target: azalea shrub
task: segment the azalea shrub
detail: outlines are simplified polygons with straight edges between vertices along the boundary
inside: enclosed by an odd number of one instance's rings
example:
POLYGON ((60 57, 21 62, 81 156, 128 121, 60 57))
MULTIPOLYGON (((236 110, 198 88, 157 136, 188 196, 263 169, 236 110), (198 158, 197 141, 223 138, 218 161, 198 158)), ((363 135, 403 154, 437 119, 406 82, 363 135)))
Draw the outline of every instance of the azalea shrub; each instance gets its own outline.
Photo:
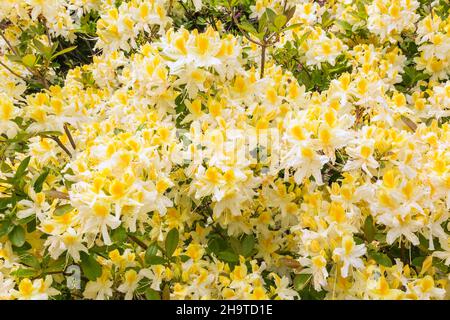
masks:
POLYGON ((0 299, 444 299, 450 297, 450 123, 450 3, 444 0, 8 0, 0 2, 0 299))

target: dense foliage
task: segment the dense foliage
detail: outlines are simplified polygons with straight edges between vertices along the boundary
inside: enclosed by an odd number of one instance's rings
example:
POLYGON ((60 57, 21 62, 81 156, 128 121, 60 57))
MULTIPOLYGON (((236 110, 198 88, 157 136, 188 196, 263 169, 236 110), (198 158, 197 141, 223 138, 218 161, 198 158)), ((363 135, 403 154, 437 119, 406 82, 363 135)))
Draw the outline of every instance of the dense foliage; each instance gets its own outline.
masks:
POLYGON ((0 10, 0 299, 444 299, 449 296, 450 238, 450 3, 446 0, 86 0, 2 0, 0 10))

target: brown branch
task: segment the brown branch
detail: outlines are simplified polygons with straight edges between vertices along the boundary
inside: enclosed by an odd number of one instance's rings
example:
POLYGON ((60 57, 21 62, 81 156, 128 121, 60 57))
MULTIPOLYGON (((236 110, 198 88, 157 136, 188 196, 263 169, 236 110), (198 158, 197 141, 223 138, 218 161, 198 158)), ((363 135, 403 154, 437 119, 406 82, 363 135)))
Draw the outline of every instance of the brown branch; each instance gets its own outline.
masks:
POLYGON ((265 63, 266 57, 266 51, 267 47, 268 46, 264 45, 260 48, 262 49, 261 58, 260 74, 260 78, 261 80, 264 76, 265 63))
POLYGON ((169 0, 169 6, 167 12, 167 16, 170 16, 172 12, 173 2, 173 0, 169 0))
POLYGON ((70 156, 68 157, 72 157, 72 154, 71 153, 67 148, 61 141, 58 137, 55 137, 57 136, 51 138, 70 156))
POLYGON ((133 235, 130 235, 129 233, 128 238, 137 244, 142 248, 145 250, 147 250, 148 246, 142 241, 133 235))
POLYGON ((284 265, 290 268, 296 269, 300 269, 302 266, 298 261, 291 258, 283 257, 284 258, 280 258, 279 261, 280 262, 284 265))
POLYGON ((251 38, 245 30, 241 29, 240 25, 239 27, 239 21, 238 23, 237 19, 233 13, 231 13, 232 17, 234 23, 240 31, 241 31, 245 38, 246 38, 251 42, 260 46, 263 46, 263 44, 255 40, 251 39, 251 38))
POLYGON ((29 71, 31 72, 38 77, 39 80, 44 87, 45 89, 49 89, 49 87, 47 79, 46 79, 44 74, 43 74, 38 70, 36 68, 36 73, 31 70, 29 71))
POLYGON ((27 82, 29 81, 24 77, 20 75, 14 71, 9 67, 1 61, 0 60, 0 65, 1 65, 11 73, 15 76, 27 82))
POLYGON ((44 191, 45 195, 51 198, 57 199, 61 199, 70 200, 70 198, 69 194, 60 191, 54 190, 46 190, 48 191, 44 191))
POLYGON ((74 150, 76 150, 76 145, 72 135, 71 134, 71 133, 67 125, 67 123, 65 123, 64 126, 64 130, 68 138, 70 143, 74 150))
POLYGON ((251 39, 249 35, 248 35, 246 31, 242 30, 238 25, 239 30, 243 33, 244 37, 248 39, 251 42, 258 45, 259 46, 264 46, 263 44, 255 40, 251 39))
POLYGON ((38 19, 43 25, 45 29, 46 35, 48 40, 49 46, 52 46, 52 42, 49 29, 48 28, 46 24, 46 18, 42 15, 41 14, 38 18, 38 19))
POLYGON ((67 148, 61 141, 58 137, 54 136, 49 136, 43 135, 44 138, 48 138, 54 140, 65 152, 65 153, 69 155, 69 157, 72 157, 72 155, 70 151, 67 148))
POLYGON ((19 55, 15 48, 14 48, 6 37, 3 32, 0 32, 0 35, 6 43, 7 45, 16 56, 18 56, 19 55))
POLYGON ((415 132, 417 128, 417 124, 409 118, 403 115, 401 115, 401 119, 406 126, 413 132, 415 132))

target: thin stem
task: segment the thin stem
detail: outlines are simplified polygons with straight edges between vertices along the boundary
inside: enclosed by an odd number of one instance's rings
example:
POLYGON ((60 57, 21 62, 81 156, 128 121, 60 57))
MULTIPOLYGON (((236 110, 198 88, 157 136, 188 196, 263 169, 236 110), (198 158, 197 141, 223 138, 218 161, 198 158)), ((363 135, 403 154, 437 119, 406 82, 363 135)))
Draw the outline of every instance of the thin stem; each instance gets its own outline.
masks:
POLYGON ((90 43, 88 39, 83 37, 84 38, 82 38, 88 47, 91 53, 92 58, 95 54, 91 47, 90 43))
POLYGON ((55 190, 47 190, 49 191, 44 191, 45 195, 51 198, 59 199, 70 200, 70 198, 69 194, 55 190))
POLYGON ((354 125, 355 128, 359 125, 362 120, 364 111, 362 107, 361 106, 357 106, 355 112, 356 117, 354 125))
POLYGON ((49 89, 49 86, 47 81, 45 77, 45 75, 44 75, 39 71, 37 71, 37 75, 40 81, 45 88, 45 89, 49 89))
POLYGON ((49 30, 46 24, 46 19, 42 17, 41 22, 44 26, 46 33, 47 38, 48 40, 49 46, 52 46, 52 42, 49 30))
POLYGON ((31 280, 33 280, 43 277, 43 275, 50 275, 61 274, 66 275, 64 271, 52 271, 48 272, 43 272, 36 276, 31 278, 31 280))
POLYGON ((402 262, 405 262, 403 263, 407 264, 407 260, 405 254, 405 247, 404 240, 403 242, 401 237, 400 239, 400 254, 402 262))
POLYGON ((251 42, 260 46, 263 46, 263 44, 255 40, 251 39, 251 38, 246 31, 240 28, 239 23, 234 13, 232 12, 231 11, 232 19, 237 28, 241 31, 245 38, 246 38, 251 42))
POLYGON ((11 73, 15 76, 27 82, 29 81, 24 77, 20 75, 14 71, 9 67, 1 61, 0 60, 0 65, 1 65, 11 73))
POLYGON ((291 258, 280 258, 282 259, 278 260, 286 266, 293 269, 300 269, 302 267, 300 263, 296 260, 291 258))
POLYGON ((260 78, 261 80, 264 76, 264 72, 266 56, 266 51, 267 47, 268 46, 264 45, 260 48, 262 49, 261 58, 261 67, 260 78))
POLYGON ((328 161, 327 166, 328 166, 332 169, 338 172, 341 170, 339 169, 333 164, 329 162, 328 161))
POLYGON ((279 38, 279 34, 275 32, 271 34, 267 39, 266 43, 272 45, 278 42, 279 38), (276 36, 276 37, 273 41, 269 41, 274 37, 276 36))
POLYGON ((1 33, 0 31, 0 35, 14 54, 18 56, 18 52, 16 50, 11 44, 2 31, 1 33))
POLYGON ((128 238, 137 244, 142 248, 145 250, 147 250, 148 246, 142 241, 133 235, 128 234, 128 238))
POLYGON ((172 11, 173 4, 173 0, 170 0, 169 2, 169 6, 167 12, 167 16, 170 16, 172 11))
POLYGON ((62 148, 65 152, 66 153, 70 156, 68 157, 72 157, 72 155, 71 153, 67 148, 61 141, 58 137, 54 136, 43 136, 43 137, 52 139, 53 140, 62 148))
POLYGON ((72 154, 71 153, 67 148, 61 141, 58 137, 54 136, 56 137, 51 138, 69 155, 69 157, 72 157, 72 154))
POLYGON ((183 2, 184 1, 181 1, 179 2, 185 11, 186 12, 186 16, 189 18, 193 16, 192 15, 191 13, 187 8, 183 2))
POLYGON ((302 69, 300 70, 304 70, 306 74, 307 75, 309 80, 311 80, 311 75, 308 70, 307 67, 296 58, 294 56, 293 60, 298 63, 298 64, 302 69))
POLYGON ((255 40, 251 39, 251 37, 246 33, 247 32, 239 28, 239 27, 238 25, 239 30, 243 33, 244 37, 248 39, 251 42, 258 45, 259 46, 263 46, 265 45, 255 40))
POLYGON ((64 126, 64 130, 66 134, 73 149, 76 150, 76 145, 72 135, 71 134, 69 129, 67 125, 67 123, 65 123, 64 126))

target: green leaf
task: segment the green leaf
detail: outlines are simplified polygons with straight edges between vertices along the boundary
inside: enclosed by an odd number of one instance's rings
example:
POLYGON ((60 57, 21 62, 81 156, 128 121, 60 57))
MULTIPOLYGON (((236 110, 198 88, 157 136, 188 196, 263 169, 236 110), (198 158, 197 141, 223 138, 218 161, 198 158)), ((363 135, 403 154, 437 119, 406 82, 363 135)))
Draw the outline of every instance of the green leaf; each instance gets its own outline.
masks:
POLYGON ((32 269, 27 269, 20 267, 19 269, 13 272, 12 271, 12 276, 13 275, 20 278, 28 278, 32 277, 36 275, 37 271, 36 271, 32 269))
POLYGON ((386 234, 381 232, 379 232, 375 234, 374 239, 379 242, 384 243, 386 243, 386 234))
POLYGON ((299 39, 296 44, 298 46, 300 46, 305 40, 306 42, 306 40, 311 33, 311 31, 308 31, 304 33, 299 39))
POLYGON ((285 15, 287 19, 288 22, 294 15, 296 10, 296 6, 294 5, 292 6, 285 11, 285 15))
POLYGON ((59 259, 56 260, 50 259, 50 256, 46 256, 48 257, 48 261, 47 262, 43 262, 41 263, 46 264, 46 272, 53 272, 62 271, 65 269, 66 265, 66 257, 63 255, 61 255, 59 259))
POLYGON ((374 238, 376 231, 375 226, 373 221, 373 217, 370 215, 365 219, 364 226, 364 233, 366 238, 368 242, 372 242, 374 239, 374 238))
POLYGON ((294 29, 304 25, 305 24, 299 23, 295 23, 293 24, 292 24, 283 29, 283 31, 286 31, 294 29))
POLYGON ((255 238, 253 234, 249 235, 246 235, 243 240, 242 243, 242 254, 246 257, 250 256, 254 248, 255 242, 255 238))
POLYGON ((218 253, 218 258, 226 262, 235 263, 239 262, 239 258, 237 254, 231 251, 223 251, 218 253))
POLYGON ((261 17, 258 22, 258 33, 264 33, 264 28, 267 26, 268 22, 268 17, 266 13, 264 13, 261 17))
POLYGON ((300 291, 305 288, 305 287, 308 283, 312 277, 312 275, 310 274, 299 274, 295 276, 294 281, 294 286, 295 290, 300 291))
POLYGON ((419 268, 421 268, 424 261, 426 257, 420 256, 422 257, 417 257, 412 260, 411 264, 416 267, 419 268))
POLYGON ((185 255, 179 255, 181 256, 177 256, 180 258, 181 262, 185 262, 189 260, 190 259, 191 259, 189 256, 185 255))
POLYGON ((151 288, 147 288, 145 292, 145 296, 147 300, 161 300, 160 294, 155 290, 151 288))
POLYGON ((241 245, 241 243, 237 238, 231 237, 229 240, 231 247, 235 253, 240 254, 242 250, 241 245))
POLYGON ((171 257, 173 254, 178 245, 179 239, 179 234, 177 229, 173 228, 168 233, 166 237, 165 244, 165 248, 166 252, 165 252, 168 257, 171 257))
POLYGON ((357 1, 358 14, 360 18, 365 19, 368 17, 365 7, 365 5, 363 1, 357 1))
POLYGON ((213 253, 217 255, 220 251, 226 247, 226 246, 221 245, 223 244, 220 239, 216 238, 213 238, 208 241, 208 249, 213 253))
POLYGON ((52 56, 50 60, 53 60, 57 57, 61 55, 65 54, 72 51, 78 47, 76 46, 73 46, 66 48, 58 52, 52 56))
POLYGON ((14 227, 10 220, 5 220, 1 222, 0 223, 0 237, 4 236, 5 235, 9 234, 14 227))
POLYGON ((25 231, 23 227, 19 225, 18 225, 14 227, 14 228, 8 235, 9 238, 11 242, 14 246, 19 247, 23 246, 25 242, 25 231))
POLYGON ((49 170, 50 169, 46 168, 43 173, 42 172, 36 180, 33 186, 34 190, 38 193, 42 191, 43 185, 43 184, 49 173, 49 170))
POLYGON ((80 263, 83 273, 90 281, 94 281, 99 277, 101 276, 102 272, 102 268, 101 266, 93 256, 84 252, 81 252, 80 255, 81 259, 81 263, 80 263))
POLYGON ((156 255, 158 251, 158 248, 156 244, 150 244, 147 249, 145 255, 145 260, 147 263, 147 260, 151 257, 156 255))
POLYGON ((31 158, 32 157, 28 156, 21 162, 17 169, 13 179, 16 180, 20 179, 21 178, 25 175, 27 167, 28 167, 31 158))
POLYGON ((20 56, 16 55, 6 55, 6 56, 10 61, 17 62, 21 63, 22 62, 22 58, 20 56))
POLYGON ((20 219, 17 220, 18 224, 23 225, 27 224, 31 221, 35 220, 36 218, 35 219, 35 215, 33 212, 33 214, 27 217, 20 219))
POLYGON ((27 223, 27 227, 26 229, 27 233, 31 233, 35 231, 36 229, 36 219, 34 214, 33 216, 32 215, 33 219, 34 220, 32 220, 27 223))
POLYGON ((149 265, 162 265, 166 263, 166 261, 163 257, 155 255, 149 256, 146 255, 145 258, 146 263, 149 265))
POLYGON ((125 229, 121 226, 112 231, 111 238, 113 242, 118 243, 122 243, 126 241, 127 237, 127 233, 125 229))
POLYGON ((37 135, 42 136, 59 136, 63 135, 62 132, 56 131, 44 131, 37 133, 37 135))
POLYGON ((245 31, 246 31, 251 34, 257 34, 257 31, 255 27, 250 23, 246 21, 243 22, 239 24, 239 28, 245 31))
POLYGON ((346 21, 342 20, 337 20, 336 22, 346 31, 351 31, 352 29, 352 25, 346 21))
POLYGON ((267 17, 268 21, 272 22, 272 24, 277 16, 276 12, 270 8, 266 8, 266 10, 264 14, 268 16, 267 17))
POLYGON ((328 70, 329 74, 332 75, 337 74, 335 73, 340 73, 347 70, 351 69, 351 66, 346 65, 348 64, 342 64, 344 65, 339 65, 335 67, 328 70))
POLYGON ((312 287, 314 286, 307 286, 307 287, 303 289, 300 293, 302 301, 303 300, 324 300, 324 299, 326 295, 327 291, 323 290, 321 291, 317 291, 312 287))
POLYGON ((168 284, 166 284, 163 289, 162 294, 162 300, 170 300, 170 288, 168 284))
POLYGON ((326 28, 330 26, 333 21, 331 18, 331 15, 329 11, 325 11, 323 15, 322 16, 321 23, 322 21, 322 27, 326 29, 326 28))
POLYGON ((280 30, 284 27, 287 22, 287 17, 284 15, 277 15, 275 18, 273 24, 274 22, 275 28, 276 26, 278 30, 280 30))
POLYGON ((29 253, 25 253, 20 256, 20 262, 27 266, 37 269, 40 267, 40 264, 38 259, 33 255, 29 253))
POLYGON ((57 216, 61 216, 73 210, 74 208, 69 204, 65 204, 60 206, 59 206, 55 209, 54 214, 57 216))
POLYGON ((25 243, 20 247, 13 246, 13 250, 19 254, 19 255, 24 253, 32 248, 30 243, 29 243, 25 241, 25 243))
POLYGON ((26 54, 28 55, 23 56, 21 60, 24 65, 31 68, 36 64, 37 59, 35 55, 31 54, 26 54))
POLYGON ((448 273, 448 268, 442 261, 435 259, 433 259, 433 266, 440 270, 442 272, 446 274, 448 273))
POLYGON ((45 46, 41 41, 35 38, 34 40, 33 38, 33 43, 37 50, 48 60, 50 59, 52 52, 52 47, 45 46))
POLYGON ((392 267, 392 262, 391 260, 386 254, 373 251, 369 251, 369 256, 375 260, 378 264, 388 267, 392 267))

